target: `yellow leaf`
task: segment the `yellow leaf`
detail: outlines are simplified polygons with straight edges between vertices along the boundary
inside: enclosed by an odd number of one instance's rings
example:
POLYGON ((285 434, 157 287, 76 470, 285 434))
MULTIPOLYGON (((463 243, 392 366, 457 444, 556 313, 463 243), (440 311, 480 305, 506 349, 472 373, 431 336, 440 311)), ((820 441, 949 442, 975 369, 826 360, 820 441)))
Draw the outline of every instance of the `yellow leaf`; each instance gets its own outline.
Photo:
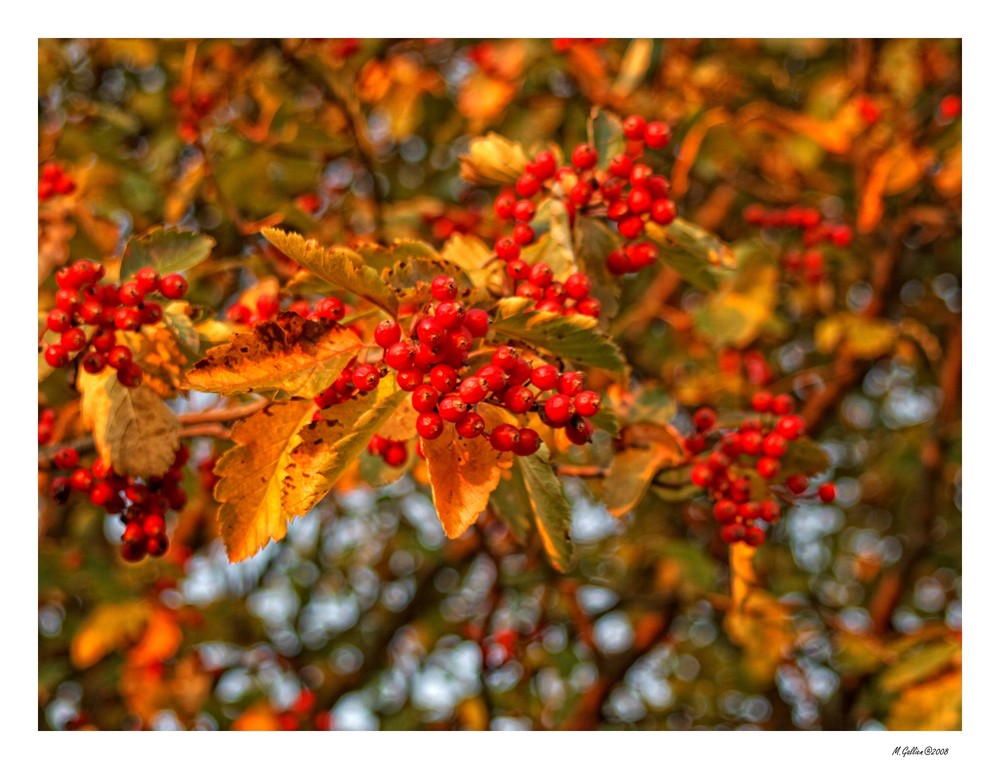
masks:
POLYGON ((744 543, 738 542, 730 546, 731 585, 732 601, 732 610, 737 613, 741 612, 744 603, 749 593, 751 587, 756 581, 756 576, 752 561, 755 549, 744 543))
POLYGON ((648 445, 627 448, 623 451, 616 453, 604 483, 604 500, 610 514, 619 517, 630 511, 641 501, 654 477, 665 467, 677 465, 684 454, 684 450, 674 435, 661 426, 650 426, 650 431, 656 430, 656 434, 648 445))
POLYGON ((288 460, 281 482, 283 507, 288 515, 295 516, 305 514, 324 497, 352 463, 365 449, 371 439, 410 394, 396 386, 392 376, 382 378, 375 391, 323 410, 321 418, 303 426, 289 444, 288 460))
POLYGON ((634 91, 645 76, 650 66, 653 48, 653 41, 649 39, 636 39, 630 44, 623 57, 619 72, 611 90, 613 96, 617 98, 624 98, 634 91))
POLYGON ((463 84, 458 94, 457 105, 459 112, 471 121, 479 121, 480 126, 498 116, 517 94, 517 87, 508 81, 495 78, 481 72, 476 72, 463 84))
POLYGON ((106 604, 98 606, 86 619, 74 637, 70 649, 70 658, 74 666, 80 669, 90 667, 112 651, 122 648, 139 638, 150 619, 151 607, 147 602, 139 600, 116 604, 106 604))
POLYGON ((308 424, 316 407, 310 399, 274 403, 234 426, 231 439, 237 444, 221 456, 215 467, 219 480, 215 489, 215 499, 220 502, 219 517, 221 532, 230 560, 235 563, 252 556, 272 539, 278 541, 285 536, 289 518, 281 506, 281 490, 292 439, 304 425, 308 424))
MULTIPOLYGON (((447 536, 452 539, 460 537, 486 508, 490 495, 500 482, 501 472, 498 462, 498 453, 485 438, 466 439, 458 436, 453 425, 448 423, 440 437, 430 441, 421 439, 428 470, 435 508, 447 536)), ((504 421, 494 408, 480 405, 479 413, 485 420, 488 432, 504 421)))
POLYGON ((895 730, 958 730, 962 728, 962 671, 955 671, 925 683, 914 686, 906 690, 891 705, 886 723, 889 728, 895 730))
POLYGON ((818 351, 829 354, 836 350, 841 350, 852 357, 865 359, 876 358, 886 354, 893 350, 898 338, 898 331, 890 322, 874 318, 868 318, 845 313, 824 319, 817 324, 815 331, 816 346, 818 351))
POLYGON ((142 666, 166 660, 174 656, 183 638, 183 634, 174 617, 173 613, 163 608, 157 607, 152 613, 141 639, 128 653, 128 661, 131 665, 142 666))
POLYGON ((958 145, 947 151, 943 159, 943 167, 933 179, 934 186, 939 192, 950 197, 962 193, 962 147, 960 142, 958 145))
POLYGON ((353 331, 324 321, 308 320, 294 313, 282 312, 273 320, 257 324, 251 332, 237 334, 229 343, 212 348, 187 376, 187 382, 192 389, 229 395, 261 391, 275 391, 284 396, 314 397, 331 384, 362 347, 360 340, 353 331))
POLYGON ((163 398, 172 397, 183 381, 183 371, 188 362, 179 345, 176 335, 168 328, 162 325, 143 326, 138 332, 124 332, 126 342, 133 352, 133 358, 140 366, 146 375, 144 382, 158 395, 163 398))
POLYGON ((277 731, 281 729, 281 724, 275 712, 268 703, 259 703, 252 706, 245 711, 233 722, 232 727, 233 731, 277 731))
POLYGON ((461 178, 470 183, 484 185, 496 185, 513 184, 524 171, 527 161, 527 157, 521 145, 511 141, 491 131, 484 137, 478 137, 471 140, 468 155, 460 156, 461 178))
POLYGON ((101 416, 95 419, 95 439, 101 454, 110 461, 115 471, 121 475, 151 477, 162 476, 172 465, 180 442, 179 435, 180 425, 176 416, 157 394, 144 384, 134 388, 125 387, 115 378, 108 378, 105 388, 108 396, 105 428, 100 430, 101 416))

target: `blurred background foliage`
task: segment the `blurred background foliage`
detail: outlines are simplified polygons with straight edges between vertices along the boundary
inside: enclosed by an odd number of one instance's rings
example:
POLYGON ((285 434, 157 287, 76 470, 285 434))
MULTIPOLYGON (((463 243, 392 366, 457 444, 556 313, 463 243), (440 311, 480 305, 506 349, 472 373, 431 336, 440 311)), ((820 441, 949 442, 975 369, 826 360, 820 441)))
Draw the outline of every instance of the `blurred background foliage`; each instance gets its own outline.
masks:
MULTIPOLYGON (((458 159, 474 136, 493 130, 532 149, 555 143, 566 151, 585 138, 591 107, 667 120, 676 135, 667 172, 681 215, 728 241, 739 263, 715 291, 698 290, 663 265, 622 281, 621 310, 610 326, 661 419, 687 430, 692 408, 708 404, 737 415, 760 385, 798 396, 812 435, 831 456, 836 503, 803 502, 792 508, 755 557, 756 589, 741 620, 728 616, 730 563, 707 506, 654 483, 631 514, 612 518, 584 479, 569 481, 578 561, 570 575, 556 575, 538 548, 523 550, 490 512, 460 541, 446 542, 425 487, 408 476, 375 491, 355 476, 253 560, 231 566, 217 537, 210 474, 196 469, 220 441, 199 438, 185 482, 192 502, 175 518, 168 557, 134 567, 117 557, 118 522, 84 502, 61 509, 39 496, 39 729, 168 729, 956 729, 961 727, 961 48, 953 40, 342 40, 41 40, 39 44, 39 163, 58 159, 77 184, 76 192, 39 209, 39 286, 41 307, 52 305, 53 271, 71 258, 114 259, 129 236, 162 223, 209 233, 218 244, 212 259, 191 271, 192 302, 220 311, 246 291, 286 281, 290 264, 256 233, 277 221, 328 244, 418 236, 440 246, 454 233, 498 234, 489 193, 459 180, 458 159), (742 212, 755 203, 771 210, 806 205, 855 231, 846 247, 821 246, 822 264, 803 271, 797 244, 785 230, 749 224, 742 212)), ((74 393, 52 377, 40 392, 40 403, 59 409, 55 435, 67 425, 74 393)))

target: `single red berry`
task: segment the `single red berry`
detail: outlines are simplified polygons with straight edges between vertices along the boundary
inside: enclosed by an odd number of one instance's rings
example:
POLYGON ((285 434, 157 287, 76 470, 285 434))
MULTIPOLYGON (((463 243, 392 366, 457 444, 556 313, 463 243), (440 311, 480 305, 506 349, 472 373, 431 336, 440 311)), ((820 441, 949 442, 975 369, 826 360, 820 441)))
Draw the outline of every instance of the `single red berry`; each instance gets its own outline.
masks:
POLYGON ((950 122, 957 118, 961 113, 961 99, 958 95, 950 94, 942 98, 938 107, 939 114, 943 122, 950 122))
POLYGON ((563 394, 555 394, 548 398, 544 404, 544 411, 546 416, 550 422, 556 425, 562 425, 568 423, 575 413, 574 410, 573 400, 570 396, 563 394))
POLYGON ((145 293, 141 288, 137 281, 131 280, 124 283, 121 287, 119 294, 121 303, 126 306, 138 306, 145 298, 145 293))
POLYGON ((186 279, 179 274, 174 273, 167 275, 160 279, 160 284, 159 289, 161 294, 169 299, 180 299, 187 293, 188 287, 186 279))
POLYGON ((59 344, 68 352, 77 352, 85 348, 87 344, 87 336, 83 329, 78 327, 71 327, 61 334, 59 344))
MULTIPOLYGON (((517 202, 514 207, 513 211, 515 220, 519 222, 529 222, 534 218, 536 211, 536 205, 530 200, 525 199, 517 202)), ((515 241, 520 242, 516 236, 515 241)))
POLYGON ((470 376, 465 379, 459 384, 458 391, 458 395, 464 403, 471 405, 478 403, 485 399, 489 391, 489 385, 485 378, 476 376, 470 376))
POLYGON ((96 374, 100 372, 105 368, 107 361, 106 355, 96 350, 90 350, 81 357, 81 365, 86 372, 92 374, 96 374))
POLYGON ((494 449, 498 451, 514 451, 519 442, 520 432, 518 428, 513 425, 507 424, 500 424, 490 433, 490 442, 494 449))
POLYGON ((434 412, 420 414, 416 420, 416 428, 418 435, 427 440, 433 440, 439 437, 443 431, 444 423, 440 415, 434 412))
POLYGON ((707 444, 704 434, 694 433, 684 438, 684 446, 688 453, 693 455, 701 453, 705 448, 707 444))
POLYGON ((389 346, 386 350, 384 358, 385 364, 396 371, 408 369, 413 366, 415 354, 415 348, 409 340, 395 343, 389 346))
POLYGON ((714 410, 704 407, 695 412, 693 419, 696 430, 703 433, 709 431, 716 424, 716 414, 714 410))
POLYGON ((794 440, 801 436, 805 428, 805 422, 800 416, 794 415, 788 415, 779 419, 775 427, 776 432, 788 440, 794 440))
POLYGON ((595 297, 587 297, 577 303, 575 309, 580 314, 595 318, 599 318, 601 313, 602 307, 601 302, 595 297))
POLYGON ((817 491, 819 499, 826 504, 832 503, 836 497, 836 488, 834 484, 828 482, 820 485, 817 491))
POLYGON ((624 119, 622 124, 624 134, 628 139, 637 140, 645 140, 646 121, 640 115, 630 115, 624 119))
POLYGON ((557 390, 560 394, 572 397, 580 394, 583 390, 583 375, 579 372, 574 371, 560 374, 557 381, 557 390))
POLYGON ((464 322, 465 310, 463 303, 455 301, 442 301, 436 308, 434 314, 434 320, 446 330, 454 329, 464 322))
POLYGON ((641 217, 633 215, 622 219, 617 222, 618 230, 622 236, 630 240, 638 237, 643 231, 644 227, 644 223, 641 217))
POLYGON ((431 294, 434 299, 443 302, 454 300, 458 293, 458 287, 456 282, 452 276, 444 275, 439 275, 432 280, 431 287, 431 294))
POLYGON ((773 400, 772 394, 766 391, 759 391, 752 396, 751 403, 753 410, 759 413, 766 413, 770 411, 772 406, 773 400))
POLYGON ((369 453, 375 456, 379 456, 383 455, 390 444, 390 441, 384 437, 376 434, 369 441, 367 449, 369 453))
POLYGON ((754 430, 742 433, 740 437, 742 445, 742 452, 750 456, 758 456, 762 450, 763 437, 759 431, 754 430))
POLYGON ((746 501, 739 505, 739 515, 746 521, 751 521, 760 517, 761 510, 760 503, 753 501, 746 501))
POLYGON ((374 339, 379 346, 385 349, 399 342, 402 334, 402 330, 398 322, 388 319, 380 322, 376 327, 374 333, 374 339))
POLYGON ((82 321, 87 324, 95 325, 101 322, 104 311, 104 306, 99 300, 89 299, 80 306, 79 311, 82 321))
POLYGON ((437 345, 443 341, 446 331, 438 321, 432 318, 424 318, 417 324, 417 336, 421 342, 432 347, 437 345))
POLYGON ((458 377, 453 367, 445 364, 439 364, 431 369, 429 373, 430 383, 442 394, 450 392, 458 386, 458 377))
POLYGON ((581 300, 588 297, 592 289, 592 281, 586 274, 580 273, 571 273, 565 281, 565 291, 567 296, 575 300, 581 300))
POLYGON ((158 290, 159 284, 159 276, 155 268, 151 266, 146 266, 139 269, 136 273, 134 278, 140 289, 145 293, 149 293, 158 290))
POLYGON ((516 202, 516 198, 513 193, 508 191, 498 195, 494 202, 494 210, 498 218, 506 220, 513 218, 513 208, 516 202))
POLYGON ((117 370, 118 370, 132 362, 133 357, 130 348, 123 345, 118 345, 109 352, 107 358, 108 365, 117 370))
POLYGON ((573 151, 571 155, 571 161, 573 166, 580 170, 587 170, 594 167, 597 163, 598 157, 596 149, 591 145, 584 143, 577 146, 573 151))
POLYGON ((528 412, 533 406, 535 401, 534 394, 526 387, 519 385, 509 388, 504 394, 504 404, 508 410, 515 414, 523 414, 528 412))
POLYGON ((141 314, 137 309, 129 307, 120 307, 114 314, 114 326, 120 330, 132 331, 138 328, 141 323, 141 314))
POLYGON ((577 414, 565 428, 565 433, 568 439, 576 445, 584 445, 590 441, 594 431, 594 426, 589 420, 577 414))
POLYGON ((148 515, 142 522, 142 529, 147 538, 160 538, 166 534, 166 523, 164 517, 160 515, 148 515))
POLYGON ((530 198, 539 192, 541 185, 540 179, 532 173, 528 172, 519 177, 515 185, 516 192, 523 198, 530 198))
POLYGON ((438 404, 438 412, 444 421, 455 423, 470 410, 470 406, 463 401, 457 394, 452 393, 442 397, 438 404))
POLYGON ((601 398, 599 394, 593 391, 586 390, 576 395, 574 399, 574 406, 577 413, 583 417, 590 417, 595 415, 600 411, 601 405, 601 398))
POLYGON ((763 530, 756 526, 747 526, 743 539, 746 544, 752 547, 758 547, 764 543, 765 539, 765 534, 763 530))
POLYGON ((730 523, 721 528, 720 533, 723 540, 729 544, 733 544, 744 539, 746 532, 746 528, 742 524, 736 523, 730 523))
MULTIPOLYGON (((315 310, 318 317, 331 321, 338 321, 343 320, 346 315, 346 306, 339 298, 333 297, 325 297, 317 302, 315 310)), ((277 312, 277 305, 273 312, 277 312)), ((295 311, 290 306, 290 310, 295 311)))
POLYGON ((505 371, 510 371, 517 362, 520 356, 516 350, 512 347, 504 345, 496 349, 493 354, 491 360, 492 364, 505 371))
POLYGON ((761 519, 768 523, 772 523, 776 521, 780 514, 780 507, 774 500, 764 500, 759 503, 759 514, 761 519))
POLYGON ((654 222, 663 225, 667 225, 673 222, 677 216, 677 211, 676 204, 671 200, 664 198, 655 200, 651 203, 650 215, 654 222))
POLYGON ((55 308, 48 314, 46 324, 48 329, 56 333, 61 333, 72 327, 72 318, 69 312, 59 308, 55 308))
POLYGON ((53 457, 53 463, 58 469, 65 470, 71 470, 76 468, 79 462, 79 456, 77 450, 71 447, 61 447, 53 457))
POLYGON ((554 390, 557 386, 559 378, 559 373, 557 367, 550 365, 543 365, 533 369, 530 378, 532 384, 541 391, 554 390))
POLYGON ((739 514, 738 506, 732 500, 726 499, 717 501, 713 508, 713 515, 719 523, 726 524, 733 522, 739 514))
POLYGON ((459 436, 466 439, 473 439, 483 434, 486 426, 482 417, 478 413, 470 412, 461 417, 456 424, 456 431, 459 436))
POLYGON ((776 476, 781 469, 781 465, 779 461, 772 457, 763 457, 757 461, 756 468, 761 477, 765 479, 770 479, 776 476))
POLYGON ((390 467, 400 467, 406 463, 408 457, 408 453, 405 444, 401 442, 392 442, 388 447, 383 455, 383 459, 390 467))
POLYGON ((795 406, 794 401, 790 395, 782 394, 774 397, 771 407, 771 412, 776 415, 783 415, 793 413, 795 406))
POLYGON ((480 309, 471 309, 466 312, 464 322, 465 327, 474 338, 482 338, 489 332, 490 321, 488 313, 484 310, 480 309))
POLYGON ((89 498, 92 504, 99 507, 104 506, 110 502, 115 493, 111 484, 106 481, 97 481, 92 486, 89 492, 89 498))
POLYGON ((163 311, 161 305, 155 302, 146 301, 140 307, 140 320, 142 325, 150 325, 159 322, 163 316, 163 311))
POLYGON ((530 225, 523 222, 518 222, 513 229, 513 238, 518 245, 523 246, 527 245, 533 242, 535 237, 535 231, 530 225))
POLYGON ((119 382, 125 386, 131 388, 138 387, 142 382, 143 375, 141 367, 134 362, 129 362, 128 364, 119 368, 116 375, 119 382))
POLYGON ((46 346, 44 356, 47 364, 53 368, 60 368, 66 366, 69 361, 69 352, 59 343, 46 346))
POLYGON ((447 350, 444 344, 435 347, 420 342, 416 347, 414 355, 414 365, 422 370, 427 371, 435 365, 442 362, 445 358, 447 354, 447 350))
POLYGON ((521 251, 520 247, 511 237, 501 237, 495 243, 495 252, 498 258, 506 262, 509 262, 518 258, 521 251))
POLYGON ((650 194, 647 190, 639 188, 634 188, 628 194, 626 200, 630 211, 634 214, 642 214, 649 210, 652 204, 652 198, 650 194))
POLYGON ((530 265, 522 259, 514 259, 507 263, 506 270, 507 274, 516 281, 520 281, 527 280, 530 274, 530 265))
POLYGON ((652 149, 661 149, 667 145, 671 138, 671 131, 665 123, 658 121, 647 123, 644 133, 644 139, 646 146, 652 149))
POLYGON ((362 364, 355 369, 352 375, 352 379, 353 383, 359 392, 365 393, 370 392, 378 387, 380 378, 378 370, 374 365, 368 364, 362 364))
POLYGON ((785 482, 786 487, 794 494, 797 495, 804 493, 808 488, 809 482, 805 475, 797 474, 789 477, 785 482))
POLYGON ((499 392, 507 385, 509 378, 507 372, 498 366, 491 363, 491 364, 482 367, 476 372, 476 376, 484 379, 487 383, 488 388, 492 392, 499 392))
POLYGON ((430 413, 436 409, 439 401, 439 393, 437 389, 431 385, 421 385, 412 391, 411 400, 413 408, 419 413, 430 413))
POLYGON ((540 262, 531 266, 528 279, 533 284, 543 289, 549 286, 553 280, 553 271, 547 264, 540 262))
POLYGON ((614 176, 620 177, 624 179, 629 177, 633 164, 633 159, 624 153, 620 153, 612 157, 609 162, 608 171, 614 176))
POLYGON ((521 428, 518 433, 518 439, 514 446, 513 451, 517 456, 528 456, 537 452, 541 445, 541 440, 536 431, 530 428, 521 428))
POLYGON ((547 150, 543 150, 536 154, 533 163, 533 173, 539 178, 543 180, 548 179, 555 175, 557 168, 557 162, 553 153, 547 150))
POLYGON ((124 561, 132 563, 140 561, 146 556, 146 540, 139 540, 138 541, 122 543, 121 554, 124 561))
POLYGON ((764 454, 769 457, 776 458, 782 457, 787 451, 788 446, 787 441, 783 436, 777 433, 769 433, 763 440, 761 448, 764 454))

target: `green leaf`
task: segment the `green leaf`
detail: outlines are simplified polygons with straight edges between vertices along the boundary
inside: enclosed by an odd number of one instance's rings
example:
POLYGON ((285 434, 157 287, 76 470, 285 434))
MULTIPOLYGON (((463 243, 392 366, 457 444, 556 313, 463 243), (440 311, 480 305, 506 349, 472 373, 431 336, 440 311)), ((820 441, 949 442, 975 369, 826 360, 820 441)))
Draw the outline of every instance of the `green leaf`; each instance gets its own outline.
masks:
POLYGON ((604 110, 594 108, 590 118, 590 126, 598 156, 598 167, 606 168, 611 158, 615 155, 624 151, 625 147, 625 138, 621 120, 616 116, 604 110))
POLYGON ((778 269, 769 256, 759 251, 754 251, 747 254, 737 275, 719 292, 710 297, 705 308, 696 314, 695 321, 698 328, 716 348, 731 347, 744 348, 755 340, 763 328, 772 318, 778 299, 778 269))
POLYGON ((142 267, 151 266, 161 275, 189 269, 207 259, 215 245, 215 241, 209 236, 190 231, 174 230, 167 230, 157 227, 140 236, 133 236, 127 241, 121 265, 121 281, 131 279, 142 267))
POLYGON ((603 317, 613 317, 617 314, 621 289, 621 282, 611 275, 606 266, 608 255, 620 245, 618 237, 607 226, 596 220, 585 216, 579 216, 575 224, 575 252, 582 271, 590 277, 592 285, 591 295, 601 300, 603 317))
POLYGON ((174 333, 183 352, 190 357, 199 357, 201 353, 201 342, 199 334, 187 312, 191 305, 185 302, 172 302, 163 308, 163 318, 166 325, 174 333))
POLYGON ((803 437, 788 444, 787 450, 781 460, 782 471, 777 479, 784 480, 793 475, 800 474, 810 477, 824 472, 829 469, 830 463, 828 455, 821 447, 809 438, 803 437))
POLYGON ((535 347, 548 350, 556 356, 578 364, 599 368, 618 373, 626 373, 626 363, 620 350, 609 338, 597 330, 597 320, 588 316, 578 315, 564 316, 556 313, 533 311, 528 308, 534 304, 532 300, 520 297, 509 297, 499 301, 493 328, 497 335, 525 342, 535 347))
POLYGON ((530 515, 531 501, 519 463, 515 462, 511 468, 509 478, 502 477, 497 488, 491 496, 490 501, 493 509, 501 520, 507 525, 516 540, 522 545, 526 543, 532 527, 532 523, 530 515))
POLYGON ((536 454, 525 457, 516 457, 515 462, 522 474, 530 507, 546 553, 552 565, 558 572, 565 573, 570 569, 573 555, 573 545, 570 538, 571 510, 562 485, 551 464, 547 447, 543 444, 536 454))
POLYGON ((314 241, 305 239, 297 233, 290 233, 274 228, 263 228, 262 233, 266 239, 287 256, 329 283, 370 301, 395 316, 399 302, 391 287, 384 281, 378 270, 366 264, 364 258, 352 250, 341 247, 326 249, 314 241))
POLYGON ((633 401, 629 409, 627 420, 630 424, 647 423, 661 425, 669 423, 676 413, 676 402, 665 388, 657 386, 642 389, 633 401))
POLYGON ((286 512, 302 515, 322 500, 354 460, 359 457, 378 430, 409 394, 398 388, 391 377, 384 377, 375 391, 321 411, 321 418, 304 426, 289 445, 288 461, 282 481, 282 505, 286 512))
POLYGON ((879 688, 887 692, 897 692, 938 674, 960 659, 961 650, 957 644, 946 641, 921 650, 887 669, 879 678, 879 688))
POLYGON ((656 545, 656 551, 661 559, 660 570, 664 568, 665 562, 669 562, 679 570, 677 585, 682 592, 696 595, 706 593, 715 589, 719 576, 719 570, 715 561, 701 548, 683 541, 669 540, 656 545))

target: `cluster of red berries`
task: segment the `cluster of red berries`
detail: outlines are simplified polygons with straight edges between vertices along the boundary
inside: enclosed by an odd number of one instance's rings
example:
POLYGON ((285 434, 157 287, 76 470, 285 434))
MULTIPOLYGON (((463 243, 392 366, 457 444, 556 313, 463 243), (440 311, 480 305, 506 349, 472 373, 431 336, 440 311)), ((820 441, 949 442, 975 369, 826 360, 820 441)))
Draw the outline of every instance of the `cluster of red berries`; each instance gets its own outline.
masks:
POLYGON ((180 121, 178 127, 178 134, 183 141, 189 144, 195 143, 199 134, 199 122, 211 112, 216 105, 216 99, 214 95, 208 92, 194 93, 182 86, 177 86, 171 91, 170 98, 172 103, 180 114, 180 121))
MULTIPOLYGON (((251 326, 273 318, 281 311, 282 298, 274 294, 266 294, 258 297, 253 308, 245 304, 237 303, 230 306, 226 311, 226 317, 233 322, 251 326)), ((326 297, 317 301, 314 305, 303 299, 294 300, 287 306, 286 311, 295 313, 307 319, 338 322, 344 319, 348 309, 344 302, 335 297, 326 297)))
POLYGON ((564 194, 566 207, 571 220, 579 213, 594 215, 602 210, 629 244, 612 252, 607 259, 608 270, 616 275, 636 272, 654 263, 659 251, 653 242, 639 240, 648 220, 666 226, 676 218, 676 204, 669 198, 670 184, 665 177, 654 174, 653 169, 641 161, 645 149, 660 150, 666 147, 672 137, 669 127, 661 121, 647 122, 639 115, 631 115, 622 122, 626 143, 625 151, 611 158, 607 169, 597 169, 598 155, 596 148, 588 143, 579 144, 571 153, 570 165, 559 167, 554 154, 546 150, 535 155, 512 189, 501 191, 494 203, 494 209, 499 219, 514 222, 511 236, 497 239, 495 246, 497 256, 508 263, 508 273, 517 280, 526 280, 528 267, 519 259, 521 248, 534 242, 536 232, 530 223, 536 215, 535 197, 558 185, 564 194))
POLYGON ((148 300, 151 295, 158 293, 167 300, 176 300, 184 296, 188 288, 186 280, 179 273, 160 277, 155 269, 149 266, 141 268, 132 279, 121 284, 98 284, 104 274, 104 267, 84 259, 57 271, 55 278, 58 289, 55 296, 56 306, 47 316, 46 325, 49 331, 60 334, 59 341, 46 346, 44 353, 46 362, 55 369, 67 366, 72 355, 80 353, 80 364, 87 373, 98 374, 108 365, 116 370, 119 381, 127 387, 138 387, 142 380, 142 369, 133 361, 131 348, 118 343, 117 331, 136 331, 142 326, 156 323, 162 319, 162 307, 158 302, 148 300), (94 327, 89 336, 83 325, 94 327))
POLYGON ((553 50, 557 53, 563 54, 568 52, 573 46, 590 47, 602 47, 607 44, 609 38, 554 38, 552 41, 553 50))
POLYGON ((507 273, 514 281, 515 295, 534 300, 533 310, 552 312, 567 315, 578 314, 596 318, 600 317, 602 306, 600 300, 590 295, 592 288, 592 282, 586 274, 575 272, 570 274, 565 282, 555 281, 552 269, 542 261, 530 266, 523 260, 517 258, 507 263, 507 273))
POLYGON ((54 410, 50 408, 46 408, 41 410, 38 416, 38 445, 45 445, 51 442, 53 435, 53 431, 56 414, 54 410))
MULTIPOLYGON (((717 414, 710 408, 701 408, 694 415, 695 432, 685 438, 685 449, 696 459, 691 469, 691 483, 705 489, 714 502, 713 513, 721 528, 721 536, 726 543, 744 542, 756 548, 764 542, 765 530, 761 524, 774 524, 782 511, 774 489, 769 487, 766 498, 754 500, 754 474, 769 483, 782 471, 782 460, 790 444, 804 435, 805 421, 794 413, 795 405, 792 397, 761 391, 753 396, 751 406, 761 416, 745 419, 737 429, 721 429, 717 424, 717 414)), ((793 473, 784 480, 784 489, 794 497, 806 494, 810 484, 807 476, 793 473)), ((816 491, 822 502, 832 502, 836 494, 833 483, 823 483, 816 491)))
MULTIPOLYGON (((561 372, 553 365, 534 366, 511 346, 496 347, 488 364, 474 369, 468 363, 474 342, 486 336, 491 322, 486 310, 466 307, 458 300, 458 286, 451 276, 439 275, 431 283, 432 298, 423 311, 414 317, 408 336, 397 320, 383 320, 374 330, 374 340, 383 351, 382 360, 376 363, 351 363, 331 386, 314 399, 320 410, 353 397, 377 389, 380 379, 394 370, 398 386, 411 394, 411 402, 417 414, 416 431, 423 439, 434 440, 443 433, 445 422, 454 424, 457 434, 466 439, 487 437, 495 449, 525 456, 535 453, 542 444, 536 430, 505 423, 488 432, 485 420, 477 411, 478 403, 490 403, 519 417, 533 411, 546 425, 564 429, 569 440, 579 445, 589 441, 595 428, 589 419, 602 408, 599 394, 584 389, 581 372, 561 372), (543 401, 540 394, 552 391, 543 401)), ((376 435, 368 449, 396 467, 406 461, 405 446, 376 435)), ((313 418, 322 418, 319 410, 313 418)))
POLYGON ((49 162, 43 165, 41 172, 41 177, 38 183, 38 201, 46 201, 54 197, 72 194, 76 189, 76 183, 64 170, 61 164, 54 162, 49 162))
POLYGON ((408 453, 405 441, 399 441, 391 440, 382 436, 376 435, 370 440, 367 450, 371 455, 381 457, 385 463, 391 467, 402 467, 406 462, 408 457, 408 453))
POLYGON ((794 206, 784 209, 767 209, 755 203, 744 210, 744 220, 749 224, 765 228, 786 228, 799 231, 802 245, 806 250, 791 248, 785 252, 782 262, 786 270, 793 274, 802 273, 808 282, 819 283, 824 277, 824 254, 815 246, 828 242, 838 248, 847 248, 853 240, 853 229, 848 225, 825 220, 817 209, 794 206))
POLYGON ((181 485, 183 469, 190 456, 188 448, 183 444, 176 454, 172 467, 163 476, 144 479, 122 476, 115 473, 109 463, 97 457, 90 467, 81 466, 78 452, 71 447, 63 447, 56 452, 52 460, 55 467, 71 474, 56 477, 51 484, 51 497, 60 504, 66 503, 73 492, 87 495, 91 503, 106 510, 107 514, 118 515, 125 527, 122 537, 122 556, 126 561, 137 562, 147 555, 156 557, 164 554, 169 547, 165 516, 170 509, 180 511, 187 502, 187 495, 181 485))

